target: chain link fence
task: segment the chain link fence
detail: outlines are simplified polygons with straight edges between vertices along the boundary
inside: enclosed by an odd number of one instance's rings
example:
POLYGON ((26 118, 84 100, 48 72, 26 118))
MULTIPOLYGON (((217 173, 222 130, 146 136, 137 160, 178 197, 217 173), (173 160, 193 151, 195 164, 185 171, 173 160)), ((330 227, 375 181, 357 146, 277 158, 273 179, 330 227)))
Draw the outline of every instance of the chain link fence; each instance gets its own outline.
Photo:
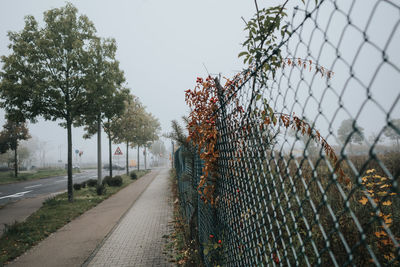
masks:
POLYGON ((217 204, 213 207, 201 201, 196 189, 202 174, 202 163, 194 148, 182 147, 175 153, 175 166, 178 176, 181 207, 188 224, 195 225, 197 238, 202 246, 202 254, 207 267, 218 264, 226 266, 392 266, 400 264, 400 206, 399 187, 400 165, 399 129, 400 107, 400 5, 397 1, 327 0, 314 5, 307 3, 303 9, 295 8, 291 18, 289 38, 281 40, 280 47, 284 55, 284 63, 291 63, 274 74, 267 74, 268 80, 259 79, 259 71, 253 71, 249 78, 235 93, 235 99, 220 90, 217 127, 219 135, 218 179, 216 188, 217 204), (333 164, 323 147, 310 135, 300 131, 295 127, 284 127, 284 121, 278 120, 275 125, 260 123, 259 112, 269 107, 277 114, 287 114, 301 118, 314 130, 318 130, 337 155, 337 164, 333 164), (350 182, 344 183, 337 174, 339 165, 350 182), (323 67, 331 72, 332 77, 321 77, 323 67), (236 115, 239 107, 244 113, 236 115))

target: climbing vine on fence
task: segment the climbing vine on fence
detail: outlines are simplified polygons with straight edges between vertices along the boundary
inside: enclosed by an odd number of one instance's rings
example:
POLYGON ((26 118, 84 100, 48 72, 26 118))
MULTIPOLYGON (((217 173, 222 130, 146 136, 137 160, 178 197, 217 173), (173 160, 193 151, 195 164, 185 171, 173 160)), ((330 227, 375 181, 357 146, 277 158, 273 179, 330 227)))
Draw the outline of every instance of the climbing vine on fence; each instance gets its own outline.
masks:
MULTIPOLYGON (((282 21, 286 17, 285 6, 289 2, 285 0, 284 4, 266 9, 259 10, 255 1, 257 13, 246 25, 245 30, 249 31, 247 39, 243 44, 246 50, 240 53, 238 57, 245 57, 244 62, 249 64, 249 68, 229 79, 225 77, 226 83, 221 86, 219 78, 209 76, 205 79, 198 77, 195 88, 185 91, 185 101, 191 109, 188 127, 189 132, 188 139, 197 147, 200 158, 204 161, 203 174, 198 185, 198 190, 203 201, 216 204, 215 189, 215 183, 219 176, 217 169, 217 163, 219 155, 217 144, 219 133, 217 129, 218 116, 221 108, 230 103, 234 103, 235 107, 231 113, 229 122, 237 131, 241 131, 241 136, 245 136, 250 127, 246 121, 249 116, 250 110, 244 110, 252 105, 245 107, 240 104, 237 94, 244 84, 253 82, 253 88, 257 81, 264 85, 269 75, 275 76, 278 69, 288 67, 297 67, 318 73, 330 80, 334 73, 309 59, 293 58, 282 58, 277 33, 282 39, 290 35, 287 24, 282 21)), ((261 127, 274 126, 278 125, 287 128, 291 128, 303 135, 307 135, 322 146, 323 150, 333 163, 340 182, 350 183, 349 179, 344 174, 338 163, 338 159, 333 149, 317 130, 304 120, 294 114, 276 113, 268 103, 268 99, 264 98, 262 94, 257 94, 251 100, 252 102, 263 101, 263 108, 251 111, 254 120, 255 115, 261 127)), ((238 149, 235 153, 235 158, 240 158, 245 148, 244 140, 238 140, 238 149)))
POLYGON ((204 201, 209 201, 214 205, 215 180, 218 174, 216 168, 216 162, 219 156, 216 147, 218 132, 216 126, 218 102, 216 91, 211 88, 215 88, 215 81, 209 75, 204 82, 202 78, 197 78, 196 87, 192 90, 187 90, 185 97, 187 103, 192 110, 189 116, 189 122, 188 126, 189 132, 188 140, 192 142, 197 147, 201 159, 204 161, 203 174, 198 186, 201 197, 204 201))
MULTIPOLYGON (((204 161, 203 174, 198 185, 198 190, 201 195, 202 200, 215 204, 215 183, 218 178, 217 162, 219 155, 217 148, 217 143, 219 135, 216 124, 218 120, 218 111, 227 99, 236 104, 234 110, 230 115, 229 123, 232 124, 233 128, 241 132, 241 136, 245 136, 250 129, 250 125, 246 123, 245 115, 246 111, 240 103, 236 93, 237 88, 242 85, 248 74, 238 74, 232 79, 226 79, 224 86, 221 86, 218 78, 213 78, 209 75, 205 80, 202 78, 197 78, 196 87, 192 90, 187 90, 185 97, 187 103, 191 109, 188 128, 189 132, 188 139, 197 147, 200 158, 204 161)), ((303 135, 307 135, 321 145, 324 151, 336 167, 335 171, 339 176, 339 181, 349 184, 350 180, 345 176, 343 171, 338 164, 338 159, 334 151, 327 141, 321 136, 320 132, 313 127, 307 122, 294 114, 277 113, 267 104, 267 100, 260 95, 257 95, 255 101, 263 101, 264 105, 262 110, 257 110, 252 113, 258 116, 259 127, 270 126, 281 126, 292 129, 303 135)), ((245 147, 243 140, 239 140, 238 149, 234 156, 238 158, 243 155, 245 147)))

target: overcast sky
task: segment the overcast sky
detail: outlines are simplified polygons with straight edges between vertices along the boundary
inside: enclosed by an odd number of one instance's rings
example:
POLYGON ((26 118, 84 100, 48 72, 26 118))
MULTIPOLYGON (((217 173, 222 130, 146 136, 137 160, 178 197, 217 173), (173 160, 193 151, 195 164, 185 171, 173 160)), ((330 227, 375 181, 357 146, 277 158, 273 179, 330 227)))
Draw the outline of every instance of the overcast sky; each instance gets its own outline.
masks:
MULTIPOLYGON (((303 25, 290 40, 284 50, 289 57, 310 59, 322 66, 334 72, 332 79, 321 78, 321 74, 315 75, 314 71, 285 68, 283 79, 279 76, 280 87, 275 86, 275 109, 289 113, 295 112, 316 123, 317 127, 326 138, 330 131, 336 135, 337 130, 344 119, 356 118, 358 125, 365 129, 365 136, 366 140, 372 133, 379 134, 385 126, 388 120, 400 118, 400 10, 398 1, 372 0, 326 0, 317 11, 303 25), (385 63, 383 55, 388 59, 385 63), (390 2, 397 3, 397 7, 390 2)), ((293 23, 295 29, 304 19, 304 8, 297 13, 293 23)), ((331 135, 328 142, 335 144, 338 140, 331 135)), ((312 12, 314 5, 310 4, 307 9, 312 12)))
MULTIPOLYGON (((210 72, 229 74, 242 69, 241 61, 237 57, 244 37, 242 16, 249 18, 254 12, 254 5, 250 1, 215 0, 198 1, 176 0, 169 1, 153 0, 116 0, 112 1, 92 0, 84 1, 68 1, 76 6, 81 14, 85 14, 94 24, 100 37, 114 37, 118 45, 117 57, 125 74, 128 86, 133 94, 139 97, 149 112, 153 113, 160 121, 163 132, 169 131, 170 121, 181 117, 187 110, 184 100, 184 90, 194 87, 196 76, 206 76, 205 65, 210 72)), ((27 0, 0 0, 0 55, 9 54, 7 47, 9 41, 6 32, 22 30, 24 16, 30 14, 42 23, 43 12, 49 9, 65 5, 66 1, 50 0, 33 1, 27 0)), ((41 122, 30 126, 31 133, 48 143, 48 148, 58 155, 58 145, 62 144, 66 153, 66 131, 53 122, 41 122)), ((73 147, 84 151, 84 156, 95 155, 96 144, 95 137, 88 141, 81 138, 83 131, 76 128, 73 132, 73 147)), ((0 120, 2 126, 4 120, 2 112, 0 120)), ((104 138, 102 147, 106 146, 106 139, 104 138)))
MULTIPOLYGON (((139 97, 148 110, 160 120, 163 132, 169 132, 170 120, 177 119, 188 113, 184 100, 184 90, 194 88, 196 77, 207 75, 206 67, 210 73, 230 76, 243 68, 242 60, 237 58, 238 53, 242 51, 241 44, 245 38, 244 23, 241 18, 250 19, 255 11, 254 2, 249 0, 198 0, 116 0, 112 1, 98 0, 86 0, 84 1, 69 1, 78 8, 80 14, 85 14, 95 25, 99 37, 114 37, 118 45, 117 57, 132 93, 139 97)), ((0 55, 9 54, 7 31, 20 31, 24 25, 23 18, 28 14, 32 15, 41 23, 43 11, 65 5, 66 1, 52 0, 0 0, 0 55)), ((40 122, 29 126, 32 135, 47 143, 49 161, 58 159, 61 150, 64 163, 66 158, 66 130, 58 126, 56 122, 40 122)), ((381 106, 387 109, 394 104, 398 106, 393 110, 392 117, 400 117, 399 104, 394 103, 394 99, 399 96, 399 73, 388 67, 386 72, 384 65, 381 77, 377 78, 371 92, 381 106)), ((374 37, 377 42, 387 40, 387 35, 399 19, 399 11, 386 5, 379 5, 372 24, 368 31, 369 35, 374 37)), ((341 61, 334 63, 337 54, 328 47, 323 49, 323 57, 319 56, 321 46, 317 41, 323 39, 321 32, 315 36, 313 56, 333 67, 336 74, 333 87, 340 94, 348 79, 349 69, 341 61)), ((339 0, 339 6, 348 11, 351 3, 356 2, 350 17, 361 27, 365 26, 374 9, 375 0, 350 1, 339 0)), ((348 90, 343 94, 345 103, 348 107, 348 113, 337 116, 333 126, 338 127, 340 121, 348 116, 356 116, 366 96, 365 90, 354 84, 354 90, 348 90)), ((372 54, 373 49, 363 48, 362 53, 355 69, 360 76, 369 78, 381 60, 380 55, 372 54)), ((384 111, 377 111, 376 104, 372 104, 360 116, 360 123, 369 132, 376 131, 385 124, 384 111)), ((84 161, 95 161, 96 139, 86 140, 82 139, 83 129, 73 129, 73 148, 84 151, 84 161)), ((357 52, 358 43, 363 37, 349 29, 340 48, 341 53, 345 53, 347 60, 351 60, 357 52)), ((337 13, 328 31, 331 41, 336 45, 347 22, 343 14, 337 13)), ((400 31, 396 30, 394 39, 388 49, 390 58, 399 66, 400 31)), ((321 26, 325 26, 334 7, 331 0, 326 2, 317 18, 321 26)), ((334 119, 338 101, 337 97, 323 99, 327 108, 327 120, 334 119)), ((318 108, 318 101, 313 100, 305 114, 311 117, 318 108)), ((302 38, 307 41, 315 24, 311 24, 304 27, 302 38)), ((107 143, 103 133, 103 159, 106 160, 107 143)), ((296 52, 296 57, 303 53, 307 54, 307 47, 303 45, 296 52)), ((273 5, 284 1, 259 1, 261 6, 264 4, 273 5)), ((291 5, 302 5, 300 0, 292 0, 291 5)), ((0 112, 0 125, 4 123, 3 112, 0 112)))

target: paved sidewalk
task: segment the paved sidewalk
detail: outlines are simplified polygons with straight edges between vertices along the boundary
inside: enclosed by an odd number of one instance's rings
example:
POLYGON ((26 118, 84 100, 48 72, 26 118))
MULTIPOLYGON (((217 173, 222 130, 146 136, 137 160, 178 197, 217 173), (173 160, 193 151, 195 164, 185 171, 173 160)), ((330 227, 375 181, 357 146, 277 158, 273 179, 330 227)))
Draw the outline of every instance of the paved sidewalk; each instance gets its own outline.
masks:
POLYGON ((126 214, 119 224, 109 236, 91 260, 88 266, 162 266, 173 266, 167 260, 166 256, 162 253, 165 242, 163 235, 169 234, 172 228, 168 224, 172 219, 172 206, 168 181, 169 174, 167 169, 163 169, 157 176, 147 189, 134 204, 126 214))
MULTIPOLYGON (((139 179, 109 198, 66 225, 21 256, 6 266, 26 266, 33 267, 54 266, 60 267, 81 266, 97 248, 108 234, 120 220, 123 215, 129 210, 132 205, 142 194, 146 189, 158 175, 161 169, 157 169, 139 179)), ((168 171, 161 170, 164 173, 168 171)))

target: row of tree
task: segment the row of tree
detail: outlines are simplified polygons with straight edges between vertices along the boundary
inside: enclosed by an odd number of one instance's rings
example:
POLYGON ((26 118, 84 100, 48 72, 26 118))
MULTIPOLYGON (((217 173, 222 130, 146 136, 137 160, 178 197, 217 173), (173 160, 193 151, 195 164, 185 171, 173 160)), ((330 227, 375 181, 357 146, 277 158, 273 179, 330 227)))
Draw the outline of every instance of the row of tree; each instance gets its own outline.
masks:
MULTIPOLYGON (((351 145, 352 143, 361 144, 365 138, 364 135, 364 128, 358 125, 355 120, 351 119, 343 120, 338 130, 338 137, 341 143, 341 144, 345 144, 349 143, 351 145)), ((399 146, 400 134, 399 132, 400 128, 400 119, 392 119, 384 129, 381 135, 374 133, 367 139, 371 143, 378 143, 383 141, 384 136, 391 140, 396 141, 398 147, 399 146)))
POLYGON ((130 95, 130 90, 124 86, 125 79, 124 74, 115 58, 117 47, 115 39, 104 39, 96 36, 96 30, 93 23, 84 15, 78 15, 78 10, 69 2, 65 7, 52 9, 44 12, 44 26, 40 28, 38 23, 33 16, 25 16, 25 27, 20 32, 9 32, 9 47, 11 51, 10 55, 0 57, 3 65, 0 75, 0 106, 5 109, 8 120, 18 125, 24 124, 28 120, 36 123, 38 116, 51 121, 61 120, 60 125, 67 129, 68 157, 68 195, 69 201, 73 201, 72 178, 72 127, 84 126, 87 133, 84 137, 98 136, 98 182, 101 183, 101 128, 105 130, 111 142, 123 142, 129 145, 142 146, 157 139, 157 133, 159 129, 159 123, 151 114, 147 113, 137 97, 130 95))
POLYGON ((19 122, 15 122, 11 120, 7 120, 5 124, 3 125, 3 129, 0 133, 0 154, 4 154, 11 149, 14 153, 14 174, 16 178, 18 175, 18 148, 20 140, 26 140, 31 138, 28 129, 24 123, 19 122))
MULTIPOLYGON (((337 135, 339 142, 339 146, 345 145, 349 147, 351 153, 353 153, 353 144, 357 144, 361 145, 365 139, 364 128, 358 125, 355 120, 350 118, 342 121, 337 131, 337 135)), ((369 144, 377 144, 382 142, 385 136, 390 140, 396 141, 397 145, 397 148, 399 148, 400 132, 399 134, 400 126, 400 119, 394 119, 389 121, 388 125, 384 129, 381 134, 373 133, 368 137, 369 144)), ((297 132, 293 130, 289 132, 289 136, 294 137, 299 140, 306 147, 309 154, 314 155, 318 155, 319 149, 316 144, 311 137, 302 135, 297 132)), ((304 120, 311 124, 306 118, 304 120)))

